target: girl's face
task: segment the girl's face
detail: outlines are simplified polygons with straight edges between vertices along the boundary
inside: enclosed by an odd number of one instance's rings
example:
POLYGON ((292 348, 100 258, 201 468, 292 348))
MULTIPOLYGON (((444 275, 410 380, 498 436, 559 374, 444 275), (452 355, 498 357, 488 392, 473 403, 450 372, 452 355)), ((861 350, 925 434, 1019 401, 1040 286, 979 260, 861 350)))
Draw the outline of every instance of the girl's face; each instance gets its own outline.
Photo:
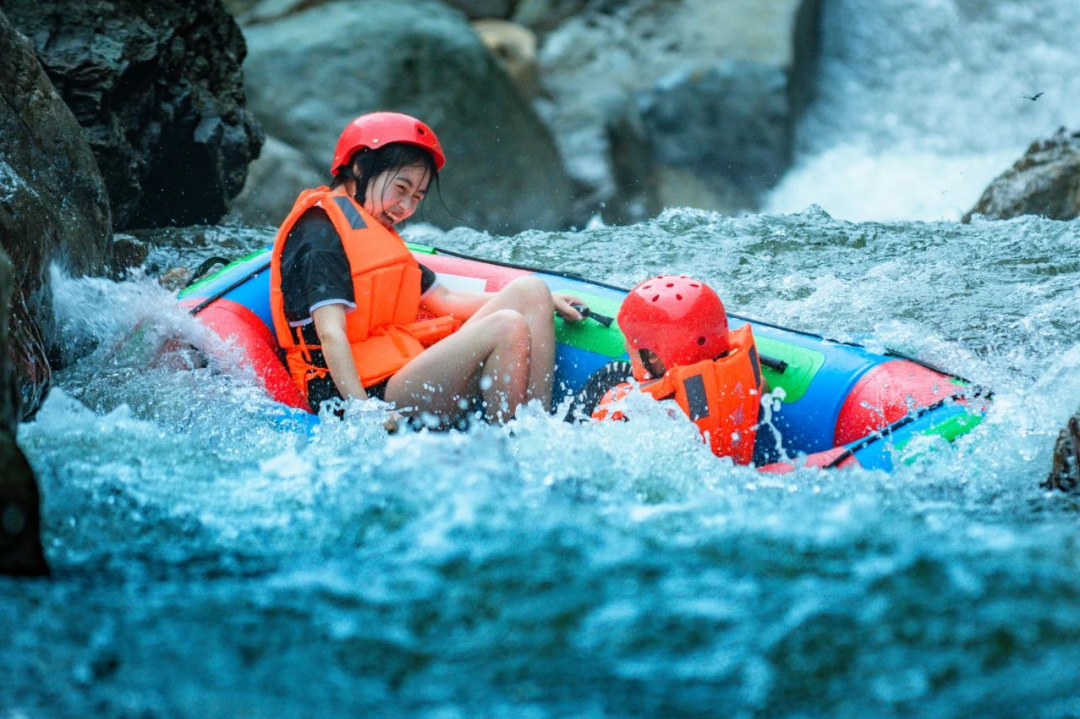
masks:
POLYGON ((369 181, 363 208, 384 226, 390 228, 411 216, 425 197, 431 177, 426 168, 417 164, 401 168, 384 171, 369 181))

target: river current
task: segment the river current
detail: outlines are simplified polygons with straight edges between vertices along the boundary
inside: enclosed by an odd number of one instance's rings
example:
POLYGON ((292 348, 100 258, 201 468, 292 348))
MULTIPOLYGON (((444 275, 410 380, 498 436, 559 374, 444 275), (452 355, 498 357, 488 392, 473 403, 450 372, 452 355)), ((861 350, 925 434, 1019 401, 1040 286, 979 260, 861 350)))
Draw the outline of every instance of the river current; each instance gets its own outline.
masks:
POLYGON ((952 445, 890 475, 860 470, 767 476, 710 455, 688 422, 642 406, 633 422, 570 426, 533 409, 508 429, 480 426, 460 433, 386 436, 379 411, 358 408, 309 437, 286 422, 228 348, 207 335, 153 278, 174 266, 192 267, 209 255, 239 256, 271 242, 271 229, 223 227, 163 231, 143 272, 123 282, 55 276, 55 306, 71 364, 19 439, 42 484, 45 549, 55 574, 50 581, 0 580, 0 719, 85 716, 120 717, 653 717, 1080 716, 1080 501, 1042 489, 1057 432, 1080 403, 1080 221, 953 222, 1028 143, 1077 118, 1076 0, 1028 3, 969 0, 837 0, 826 5, 822 95, 800 128, 800 160, 761 214, 735 218, 678 208, 640 225, 501 237, 464 229, 412 228, 410 238, 491 259, 567 271, 627 287, 659 271, 689 272, 717 287, 730 311, 878 349, 888 347, 937 364, 996 391, 987 421, 952 445), (186 341, 212 348, 208 367, 193 362, 186 341), (1046 90, 1037 103, 1018 95, 1046 90))
MULTIPOLYGON (((989 419, 950 449, 890 475, 860 470, 767 477, 711 456, 688 423, 645 410, 634 422, 573 427, 533 410, 512 430, 481 426, 464 433, 386 436, 377 412, 354 412, 343 422, 328 422, 310 439, 279 422, 252 378, 220 347, 209 367, 192 369, 180 350, 155 363, 165 336, 207 342, 171 296, 148 277, 120 283, 58 277, 56 303, 69 347, 92 351, 63 373, 37 416, 18 436, 41 481, 51 582, 0 580, 0 658, 6 670, 0 701, 9 716, 683 716, 1078 715, 1080 668, 1080 516, 1075 499, 1041 490, 1057 429, 1080 403, 1080 222, 847 223, 813 208, 795 215, 735 218, 681 209, 639 226, 499 237, 468 230, 414 230, 413 238, 493 259, 564 269, 624 286, 659 270, 689 269, 718 288, 731 310, 834 337, 890 347, 945 366, 997 391, 989 419)), ((271 230, 216 228, 167 233, 148 270, 267 244, 271 230)))

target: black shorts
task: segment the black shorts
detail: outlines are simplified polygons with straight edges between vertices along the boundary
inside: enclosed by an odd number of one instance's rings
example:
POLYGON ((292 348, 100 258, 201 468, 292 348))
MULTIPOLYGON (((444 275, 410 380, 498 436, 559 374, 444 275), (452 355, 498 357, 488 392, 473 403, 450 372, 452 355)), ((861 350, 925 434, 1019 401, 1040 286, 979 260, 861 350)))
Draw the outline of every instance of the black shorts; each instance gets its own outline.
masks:
MULTIPOLYGON (((314 378, 308 382, 308 393, 309 405, 312 412, 317 413, 322 403, 329 400, 342 399, 332 378, 328 374, 321 378, 314 378)), ((367 393, 369 397, 384 401, 386 388, 389 380, 385 380, 377 384, 366 388, 367 393)))

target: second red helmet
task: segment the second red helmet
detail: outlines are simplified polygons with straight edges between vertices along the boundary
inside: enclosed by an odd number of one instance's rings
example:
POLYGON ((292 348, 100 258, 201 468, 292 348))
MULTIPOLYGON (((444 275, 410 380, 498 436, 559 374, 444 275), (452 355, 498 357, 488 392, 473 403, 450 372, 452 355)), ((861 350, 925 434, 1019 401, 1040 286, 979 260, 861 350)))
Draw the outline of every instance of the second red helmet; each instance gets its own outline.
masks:
MULTIPOLYGON (((727 313, 718 295, 703 282, 684 275, 662 275, 641 283, 627 294, 618 314, 618 323, 631 347, 651 350, 668 369, 722 356, 729 350, 727 313)), ((637 357, 632 357, 636 376, 642 371, 638 366, 637 357)))
POLYGON ((433 157, 436 170, 441 170, 445 163, 445 155, 438 139, 433 130, 420 120, 405 114, 393 112, 376 112, 362 115, 353 120, 343 131, 339 137, 335 150, 330 174, 336 175, 341 167, 347 164, 354 153, 362 149, 375 149, 393 143, 403 143, 415 145, 428 151, 433 157))

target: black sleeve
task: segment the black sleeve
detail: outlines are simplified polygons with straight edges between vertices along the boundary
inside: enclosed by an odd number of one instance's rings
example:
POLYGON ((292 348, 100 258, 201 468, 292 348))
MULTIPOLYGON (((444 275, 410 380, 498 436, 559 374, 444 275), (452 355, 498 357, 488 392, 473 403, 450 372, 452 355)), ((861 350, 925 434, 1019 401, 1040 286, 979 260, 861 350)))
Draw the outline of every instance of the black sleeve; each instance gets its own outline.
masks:
POLYGON ((426 266, 421 263, 418 263, 422 273, 421 284, 421 296, 434 286, 437 281, 437 277, 436 273, 426 266))
POLYGON ((338 300, 355 307, 355 301, 349 263, 339 236, 325 211, 319 208, 310 208, 297 222, 288 235, 282 254, 282 286, 287 320, 291 322, 301 321, 310 317, 310 308, 317 303, 338 300))

